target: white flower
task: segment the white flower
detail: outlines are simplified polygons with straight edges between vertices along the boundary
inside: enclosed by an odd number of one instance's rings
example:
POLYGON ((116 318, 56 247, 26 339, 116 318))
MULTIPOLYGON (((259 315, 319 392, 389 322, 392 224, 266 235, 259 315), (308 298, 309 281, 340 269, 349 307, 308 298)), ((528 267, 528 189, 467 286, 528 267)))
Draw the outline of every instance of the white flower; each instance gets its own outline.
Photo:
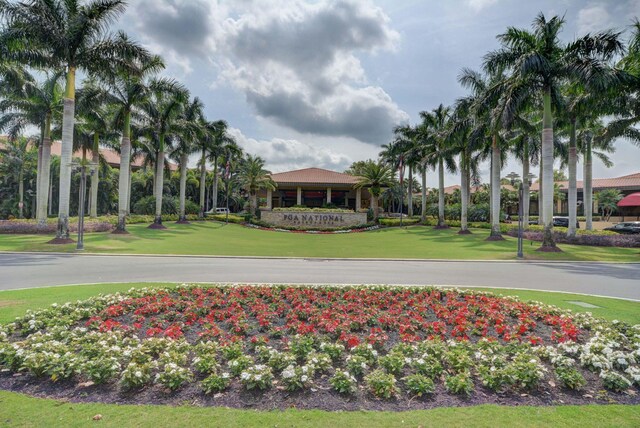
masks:
POLYGON ((260 381, 262 377, 262 375, 260 374, 256 374, 255 376, 255 380, 258 381, 260 381))
POLYGON ((301 378, 301 382, 303 382, 303 383, 307 381, 308 380, 308 376, 304 375, 302 375, 301 378))
POLYGON ((138 378, 141 378, 142 376, 142 372, 140 370, 136 370, 138 371, 135 371, 134 376, 138 378))

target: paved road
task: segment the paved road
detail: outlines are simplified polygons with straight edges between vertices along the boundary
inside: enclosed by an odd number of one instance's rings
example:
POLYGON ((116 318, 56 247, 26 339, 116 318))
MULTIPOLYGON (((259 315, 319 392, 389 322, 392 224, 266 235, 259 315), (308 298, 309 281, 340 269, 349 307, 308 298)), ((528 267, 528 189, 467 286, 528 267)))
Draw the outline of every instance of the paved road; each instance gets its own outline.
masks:
POLYGON ((106 282, 258 282, 262 283, 407 284, 463 285, 508 288, 524 288, 584 293, 640 300, 640 264, 558 263, 506 262, 394 261, 295 259, 227 258, 69 255, 51 254, 5 254, 0 254, 0 289, 9 289, 71 284, 106 282))

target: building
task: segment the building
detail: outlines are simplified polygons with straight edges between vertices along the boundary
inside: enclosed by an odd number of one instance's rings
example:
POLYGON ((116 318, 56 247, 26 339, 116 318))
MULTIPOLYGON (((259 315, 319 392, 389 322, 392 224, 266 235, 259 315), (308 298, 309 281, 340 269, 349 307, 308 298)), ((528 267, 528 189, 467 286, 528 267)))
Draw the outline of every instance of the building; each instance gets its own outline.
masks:
POLYGON ((355 188, 358 180, 355 176, 319 168, 307 168, 298 170, 272 174, 271 178, 276 184, 276 190, 261 191, 259 197, 266 199, 266 209, 291 207, 297 205, 311 208, 329 206, 352 209, 357 211, 369 208, 370 204, 370 193, 365 189, 355 188))

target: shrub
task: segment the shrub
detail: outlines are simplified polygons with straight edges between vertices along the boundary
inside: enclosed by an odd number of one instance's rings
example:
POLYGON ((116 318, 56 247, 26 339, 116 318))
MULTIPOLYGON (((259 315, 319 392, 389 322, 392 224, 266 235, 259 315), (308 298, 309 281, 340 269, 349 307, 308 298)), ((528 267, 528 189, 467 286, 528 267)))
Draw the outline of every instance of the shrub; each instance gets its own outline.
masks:
MULTIPOLYGON (((151 195, 142 198, 134 204, 132 212, 136 214, 149 215, 154 215, 156 207, 155 206, 156 203, 155 196, 151 195)), ((162 206, 161 210, 162 214, 176 215, 179 211, 179 202, 177 198, 170 196, 163 196, 162 201, 162 206)))
POLYGON ((397 381, 395 377, 391 374, 386 373, 381 370, 375 370, 364 378, 365 382, 370 392, 376 397, 388 399, 398 395, 399 391, 396 385, 397 381))
POLYGON ((126 390, 141 388, 151 381, 151 373, 152 365, 149 363, 140 364, 133 362, 131 362, 122 373, 120 381, 121 386, 126 390))
POLYGON ((526 353, 522 353, 515 356, 513 360, 508 367, 514 378, 514 383, 523 389, 531 390, 538 386, 539 382, 543 379, 546 369, 540 363, 537 357, 526 353))
POLYGON ((399 374, 404 367, 405 363, 405 359, 404 355, 391 353, 378 359, 378 363, 381 367, 385 369, 388 373, 395 374, 399 374))
POLYGON ((239 357, 229 361, 228 366, 231 372, 234 376, 238 376, 254 362, 249 356, 240 355, 239 357))
POLYGON ((230 383, 230 374, 226 372, 219 375, 213 374, 204 379, 201 383, 201 387, 205 394, 209 394, 221 392, 225 390, 229 387, 230 383))
POLYGON ((288 391, 293 391, 311 386, 314 373, 313 368, 307 365, 299 366, 289 365, 282 371, 281 376, 283 384, 288 391))
POLYGON ((466 370, 454 375, 450 375, 446 376, 445 381, 445 387, 447 391, 453 394, 462 395, 470 395, 473 391, 474 387, 470 371, 466 370))
POLYGON ((483 385, 494 391, 499 391, 506 387, 510 386, 515 380, 512 371, 504 367, 500 367, 483 365, 478 368, 478 372, 483 385))
POLYGON ((616 392, 621 392, 629 388, 633 384, 626 377, 614 371, 605 370, 600 373, 600 377, 602 380, 605 387, 610 390, 616 392))
POLYGON ((572 390, 579 390, 586 385, 586 381, 582 374, 579 371, 572 367, 560 366, 555 369, 555 374, 557 378, 561 383, 565 387, 572 390))
POLYGON ((343 394, 351 394, 355 392, 357 388, 357 379, 348 372, 337 369, 335 375, 330 379, 330 383, 337 392, 343 394))
POLYGON ((404 379, 408 392, 419 397, 426 395, 433 394, 435 391, 435 385, 433 381, 429 378, 423 375, 418 374, 414 374, 406 377, 404 379))
POLYGON ((368 370, 369 366, 365 357, 357 355, 349 355, 346 360, 346 368, 352 375, 357 376, 363 375, 366 370, 368 370))
POLYGON ((155 378, 156 383, 160 384, 173 391, 179 388, 183 385, 193 380, 193 376, 191 372, 188 368, 182 367, 174 363, 169 363, 164 366, 164 370, 158 373, 155 378))
POLYGON ((240 374, 240 382, 249 390, 256 389, 264 390, 269 388, 272 386, 273 374, 270 368, 265 365, 256 365, 248 368, 240 374))
POLYGON ((120 370, 121 366, 117 359, 112 356, 110 357, 103 355, 88 359, 81 367, 81 373, 96 384, 101 384, 106 382, 113 378, 120 370))
POLYGON ((419 374, 425 375, 431 378, 437 377, 441 375, 443 371, 443 367, 440 361, 434 356, 425 354, 421 357, 412 359, 411 365, 416 371, 419 374))

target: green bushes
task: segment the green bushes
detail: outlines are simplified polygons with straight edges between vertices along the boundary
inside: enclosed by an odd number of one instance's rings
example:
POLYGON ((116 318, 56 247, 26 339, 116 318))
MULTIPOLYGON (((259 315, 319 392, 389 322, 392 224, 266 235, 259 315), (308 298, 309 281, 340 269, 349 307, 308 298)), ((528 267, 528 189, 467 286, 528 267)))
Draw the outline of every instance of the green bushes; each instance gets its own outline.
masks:
MULTIPOLYGON (((156 204, 155 196, 146 196, 135 203, 132 213, 146 215, 151 215, 155 214, 156 204)), ((164 196, 162 202, 162 214, 174 215, 179 213, 179 199, 171 196, 164 196)), ((199 214, 199 206, 190 200, 185 200, 185 214, 199 214)))

